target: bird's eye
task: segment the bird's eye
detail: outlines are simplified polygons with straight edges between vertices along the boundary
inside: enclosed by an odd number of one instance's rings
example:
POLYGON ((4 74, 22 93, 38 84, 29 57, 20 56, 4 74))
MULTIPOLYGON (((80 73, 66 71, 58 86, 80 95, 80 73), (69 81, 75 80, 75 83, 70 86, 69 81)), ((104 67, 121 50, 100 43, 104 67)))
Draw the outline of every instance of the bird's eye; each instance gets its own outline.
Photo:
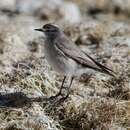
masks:
POLYGON ((42 27, 45 29, 50 30, 52 28, 50 26, 46 25, 42 27))
POLYGON ((45 31, 50 31, 50 32, 54 31, 58 31, 58 28, 54 26, 49 24, 50 25, 47 24, 43 26, 43 29, 47 30, 45 31))
POLYGON ((50 29, 50 27, 48 26, 46 26, 45 29, 50 29))

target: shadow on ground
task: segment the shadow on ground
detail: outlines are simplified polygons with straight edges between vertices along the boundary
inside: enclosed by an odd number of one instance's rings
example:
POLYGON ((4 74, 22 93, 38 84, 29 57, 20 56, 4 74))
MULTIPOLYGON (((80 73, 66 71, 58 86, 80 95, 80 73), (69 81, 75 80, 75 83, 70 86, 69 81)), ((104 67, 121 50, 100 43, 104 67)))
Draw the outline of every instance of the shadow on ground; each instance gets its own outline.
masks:
POLYGON ((42 102, 42 104, 47 105, 45 104, 50 103, 55 106, 56 105, 57 107, 57 105, 62 103, 63 102, 63 98, 57 98, 53 99, 48 97, 41 96, 39 97, 31 98, 27 96, 22 92, 13 92, 15 93, 0 94, 0 108, 5 107, 19 108, 26 107, 30 107, 33 102, 42 102))

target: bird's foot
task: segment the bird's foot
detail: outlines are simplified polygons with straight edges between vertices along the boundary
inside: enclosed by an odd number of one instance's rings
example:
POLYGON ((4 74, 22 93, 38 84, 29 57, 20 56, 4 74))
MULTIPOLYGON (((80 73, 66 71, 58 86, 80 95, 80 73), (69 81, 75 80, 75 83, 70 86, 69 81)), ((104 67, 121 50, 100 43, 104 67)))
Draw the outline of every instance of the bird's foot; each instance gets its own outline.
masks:
POLYGON ((52 96, 48 99, 51 101, 58 102, 63 102, 69 97, 69 93, 65 94, 64 94, 60 92, 54 96, 52 96))

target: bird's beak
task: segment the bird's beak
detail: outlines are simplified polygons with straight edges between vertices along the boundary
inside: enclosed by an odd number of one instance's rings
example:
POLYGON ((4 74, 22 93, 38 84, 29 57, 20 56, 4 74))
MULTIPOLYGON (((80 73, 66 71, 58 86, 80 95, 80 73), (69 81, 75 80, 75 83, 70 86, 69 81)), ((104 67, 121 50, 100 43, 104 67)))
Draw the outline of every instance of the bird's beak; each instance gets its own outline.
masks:
POLYGON ((38 29, 33 29, 36 31, 44 32, 44 30, 40 28, 38 29))

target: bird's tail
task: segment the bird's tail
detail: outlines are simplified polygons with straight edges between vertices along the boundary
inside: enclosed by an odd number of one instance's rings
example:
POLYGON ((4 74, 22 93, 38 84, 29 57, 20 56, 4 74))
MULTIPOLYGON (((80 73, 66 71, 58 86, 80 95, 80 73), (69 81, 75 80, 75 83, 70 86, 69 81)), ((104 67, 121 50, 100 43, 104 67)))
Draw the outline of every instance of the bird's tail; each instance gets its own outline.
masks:
POLYGON ((117 74, 115 74, 117 73, 107 67, 97 62, 96 63, 101 69, 100 73, 101 72, 102 72, 114 77, 116 77, 117 74))
POLYGON ((101 64, 96 61, 91 57, 87 54, 85 53, 95 64, 100 68, 96 70, 99 71, 102 73, 104 73, 114 77, 116 77, 117 74, 115 74, 117 73, 107 67, 101 64))

